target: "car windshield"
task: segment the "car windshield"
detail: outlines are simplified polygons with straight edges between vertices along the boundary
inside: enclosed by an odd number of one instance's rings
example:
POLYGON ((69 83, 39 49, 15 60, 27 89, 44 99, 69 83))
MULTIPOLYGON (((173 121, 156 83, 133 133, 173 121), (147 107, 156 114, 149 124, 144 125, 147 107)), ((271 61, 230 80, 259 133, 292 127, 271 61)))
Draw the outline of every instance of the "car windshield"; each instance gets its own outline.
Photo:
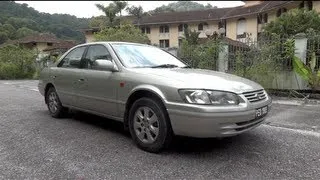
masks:
POLYGON ((151 67, 156 68, 166 68, 181 67, 185 67, 187 66, 178 59, 169 53, 156 47, 134 44, 122 44, 118 43, 120 44, 112 44, 112 46, 115 51, 120 58, 122 62, 126 67, 135 68, 151 67))

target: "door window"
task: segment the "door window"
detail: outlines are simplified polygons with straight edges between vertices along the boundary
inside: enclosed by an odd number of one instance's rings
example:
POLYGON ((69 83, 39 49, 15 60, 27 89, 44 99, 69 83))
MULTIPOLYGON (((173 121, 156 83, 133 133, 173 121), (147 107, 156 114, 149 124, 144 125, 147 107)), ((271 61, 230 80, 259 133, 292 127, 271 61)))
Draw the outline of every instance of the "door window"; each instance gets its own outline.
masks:
POLYGON ((86 46, 82 46, 84 47, 80 47, 76 48, 70 52, 68 53, 70 54, 66 55, 58 66, 59 67, 76 68, 80 68, 80 62, 82 58, 84 52, 86 48, 86 46))
POLYGON ((98 59, 101 60, 106 60, 111 61, 112 59, 112 58, 109 52, 105 46, 101 45, 93 45, 91 46, 90 46, 86 54, 85 59, 85 66, 84 68, 92 69, 93 65, 94 65, 94 61, 98 59))

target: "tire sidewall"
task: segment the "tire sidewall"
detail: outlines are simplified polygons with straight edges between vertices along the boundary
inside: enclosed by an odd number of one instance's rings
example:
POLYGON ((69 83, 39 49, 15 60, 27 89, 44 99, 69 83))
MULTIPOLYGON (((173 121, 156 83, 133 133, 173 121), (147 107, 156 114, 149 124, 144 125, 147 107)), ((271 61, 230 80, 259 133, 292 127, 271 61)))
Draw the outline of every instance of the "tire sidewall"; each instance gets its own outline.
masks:
POLYGON ((168 145, 171 138, 171 131, 170 126, 168 122, 168 119, 165 113, 165 109, 160 106, 158 102, 152 99, 148 98, 141 98, 134 102, 129 112, 129 128, 132 138, 139 148, 140 148, 149 152, 153 152, 155 153, 159 152, 168 145), (158 117, 159 127, 159 132, 158 136, 154 142, 149 144, 142 142, 137 136, 134 129, 133 124, 134 120, 134 116, 137 110, 143 106, 145 106, 151 108, 154 112, 157 117, 158 117))
POLYGON ((48 91, 46 95, 47 101, 47 105, 49 112, 51 116, 57 118, 62 116, 63 112, 63 107, 60 100, 58 95, 55 89, 56 88, 51 87, 48 91), (58 103, 57 110, 55 113, 52 113, 49 107, 49 101, 48 103, 49 99, 48 100, 49 96, 51 93, 55 93, 57 98, 58 103))

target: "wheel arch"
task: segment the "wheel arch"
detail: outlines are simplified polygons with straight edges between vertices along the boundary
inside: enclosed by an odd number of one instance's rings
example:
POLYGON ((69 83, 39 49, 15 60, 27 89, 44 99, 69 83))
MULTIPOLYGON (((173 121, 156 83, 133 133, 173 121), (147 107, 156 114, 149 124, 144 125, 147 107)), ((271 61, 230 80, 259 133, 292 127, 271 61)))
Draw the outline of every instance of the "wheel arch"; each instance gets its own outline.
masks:
POLYGON ((127 100, 126 102, 124 116, 124 123, 125 129, 129 129, 128 128, 129 110, 135 101, 141 98, 146 97, 153 99, 159 102, 161 107, 164 108, 164 109, 168 119, 169 117, 166 109, 165 102, 165 97, 163 93, 156 87, 148 85, 144 85, 146 86, 140 86, 133 89, 129 95, 127 100))

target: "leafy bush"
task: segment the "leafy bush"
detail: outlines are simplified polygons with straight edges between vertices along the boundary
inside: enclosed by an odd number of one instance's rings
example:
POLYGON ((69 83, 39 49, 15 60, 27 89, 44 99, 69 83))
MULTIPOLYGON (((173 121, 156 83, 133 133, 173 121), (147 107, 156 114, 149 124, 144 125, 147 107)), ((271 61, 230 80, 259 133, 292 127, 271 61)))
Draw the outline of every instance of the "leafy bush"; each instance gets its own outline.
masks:
POLYGON ((210 38, 208 39, 204 42, 200 43, 198 37, 198 32, 193 31, 195 32, 192 32, 186 33, 186 39, 183 40, 180 48, 177 55, 192 67, 195 68, 207 69, 216 70, 216 63, 223 46, 221 40, 217 38, 210 38))
POLYGON ((291 39, 284 40, 279 38, 279 36, 274 36, 267 41, 262 42, 258 48, 254 46, 245 51, 237 51, 235 55, 236 61, 235 63, 236 65, 235 71, 233 73, 239 76, 247 78, 257 82, 265 87, 271 87, 273 82, 277 75, 281 70, 285 70, 284 68, 287 62, 289 62, 293 59, 294 55, 294 41, 291 39))
POLYGON ((143 34, 140 29, 131 24, 127 23, 116 27, 110 27, 106 28, 99 32, 94 35, 97 42, 98 41, 118 41, 133 42, 138 43, 149 44, 150 42, 149 37, 148 39, 147 35, 143 34))
POLYGON ((36 70, 35 63, 35 59, 37 55, 36 52, 22 47, 10 45, 9 46, 5 46, 0 48, 0 79, 17 79, 32 78, 36 70))
POLYGON ((316 64, 316 57, 315 53, 313 53, 311 59, 309 66, 304 64, 299 58, 295 56, 293 62, 294 71, 302 78, 307 81, 312 90, 320 90, 320 70, 316 70, 315 68, 316 64))
POLYGON ((315 10, 307 11, 303 9, 293 9, 285 13, 283 13, 280 17, 269 23, 264 27, 264 31, 269 34, 273 33, 281 36, 282 37, 289 37, 295 35, 299 33, 305 33, 309 30, 311 29, 318 33, 320 32, 320 15, 315 10))

